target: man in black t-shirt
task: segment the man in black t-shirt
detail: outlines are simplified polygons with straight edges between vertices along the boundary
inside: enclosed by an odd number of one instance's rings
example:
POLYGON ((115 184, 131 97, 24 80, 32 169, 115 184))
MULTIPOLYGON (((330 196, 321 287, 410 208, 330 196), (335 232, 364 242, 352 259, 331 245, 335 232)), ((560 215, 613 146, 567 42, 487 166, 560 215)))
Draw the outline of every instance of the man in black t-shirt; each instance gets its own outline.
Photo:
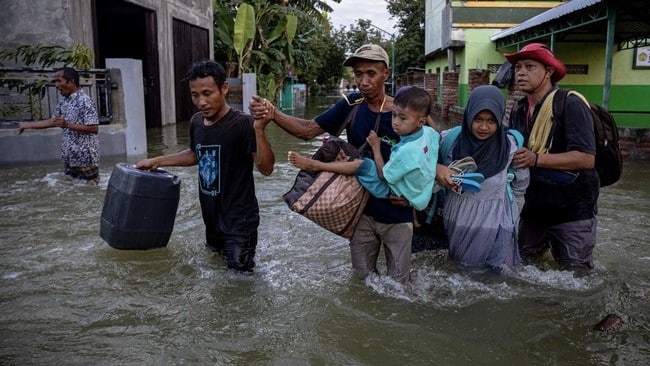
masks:
POLYGON ((553 93, 556 89, 555 84, 565 76, 566 68, 544 44, 533 43, 526 46, 516 53, 504 55, 515 67, 515 86, 527 94, 517 104, 511 113, 510 127, 519 130, 525 137, 525 147, 515 153, 513 164, 516 168, 530 167, 531 181, 526 193, 519 229, 519 246, 523 259, 536 257, 549 248, 562 269, 593 268, 592 253, 596 243, 596 206, 599 193, 599 179, 594 167, 596 149, 592 115, 588 106, 574 94, 567 97, 563 123, 554 126, 551 122, 553 93))
POLYGON ((221 254, 228 268, 249 272, 254 268, 254 257, 257 244, 257 229, 259 225, 259 208, 255 193, 253 173, 253 164, 265 176, 272 174, 275 159, 272 149, 266 138, 264 130, 269 121, 255 120, 250 116, 230 108, 225 99, 228 89, 225 71, 221 65, 213 61, 204 60, 195 63, 189 71, 186 77, 189 83, 192 100, 199 111, 192 117, 190 125, 190 147, 178 153, 143 160, 137 163, 136 168, 154 170, 162 166, 189 166, 198 164, 199 196, 203 218, 206 229, 206 244, 208 248, 221 254))

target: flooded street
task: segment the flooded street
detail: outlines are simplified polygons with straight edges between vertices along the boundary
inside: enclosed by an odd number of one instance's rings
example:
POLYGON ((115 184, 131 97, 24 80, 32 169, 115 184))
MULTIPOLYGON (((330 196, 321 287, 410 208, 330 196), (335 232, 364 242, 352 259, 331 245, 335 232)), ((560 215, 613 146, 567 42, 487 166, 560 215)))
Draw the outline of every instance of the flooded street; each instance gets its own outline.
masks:
MULTIPOLYGON (((602 189, 599 202, 598 243, 594 253, 596 269, 582 278, 550 268, 524 266, 507 275, 469 272, 448 261, 446 250, 414 253, 410 287, 402 288, 381 274, 362 281, 352 277, 347 241, 322 229, 287 208, 281 197, 291 186, 298 170, 285 161, 289 149, 311 155, 320 144, 319 140, 303 142, 289 136, 273 125, 267 131, 278 161, 273 174, 267 178, 256 172, 257 194, 262 212, 255 272, 248 276, 227 271, 220 258, 204 249, 204 229, 198 200, 196 167, 165 169, 181 178, 181 196, 172 237, 166 248, 142 251, 116 250, 99 237, 99 223, 107 184, 114 165, 123 162, 136 163, 123 157, 102 157, 99 187, 72 182, 62 174, 58 161, 33 164, 0 166, 0 365, 496 365, 650 365, 650 248, 650 161, 626 161, 622 179, 616 185, 602 189), (607 313, 618 313, 626 322, 620 330, 607 333, 592 329, 607 313)), ((149 157, 178 151, 188 146, 186 123, 148 131, 149 157)), ((381 270, 386 272, 382 254, 381 270)))

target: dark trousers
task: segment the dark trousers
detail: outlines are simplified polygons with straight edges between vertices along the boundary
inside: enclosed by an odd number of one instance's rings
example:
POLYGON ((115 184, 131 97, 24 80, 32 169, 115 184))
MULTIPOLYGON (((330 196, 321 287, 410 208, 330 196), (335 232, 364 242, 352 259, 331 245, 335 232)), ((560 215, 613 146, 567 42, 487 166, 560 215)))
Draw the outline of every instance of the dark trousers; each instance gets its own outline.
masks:
POLYGON ((593 260, 592 255, 596 242, 596 218, 575 221, 548 226, 544 226, 522 219, 519 226, 519 245, 521 256, 525 259, 529 259, 538 255, 547 249, 551 248, 551 253, 562 269, 593 268, 593 260))
POLYGON ((206 229, 206 245, 209 249, 222 255, 225 263, 228 268, 240 271, 251 272, 255 264, 254 259, 258 237, 257 231, 247 235, 237 234, 228 234, 214 230, 206 229))

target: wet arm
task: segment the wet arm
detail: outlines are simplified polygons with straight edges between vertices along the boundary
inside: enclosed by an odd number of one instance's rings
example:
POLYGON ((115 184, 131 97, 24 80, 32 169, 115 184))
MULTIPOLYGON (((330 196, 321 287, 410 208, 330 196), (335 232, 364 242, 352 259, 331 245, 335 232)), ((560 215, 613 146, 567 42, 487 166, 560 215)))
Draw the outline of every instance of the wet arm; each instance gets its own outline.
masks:
POLYGON ((315 119, 307 120, 287 115, 282 112, 275 110, 274 123, 293 136, 300 138, 307 141, 325 132, 316 122, 315 119))
POLYGON ((196 156, 192 150, 188 148, 178 153, 160 156, 154 158, 146 159, 140 161, 136 164, 136 168, 140 169, 149 170, 155 170, 160 167, 167 166, 191 166, 197 164, 198 160, 196 156))
POLYGON ((53 118, 53 124, 58 127, 65 128, 77 132, 90 134, 94 134, 98 133, 99 127, 97 124, 91 125, 87 125, 70 123, 61 117, 53 118))
POLYGON ((273 171, 275 160, 275 156, 270 144, 267 139, 265 133, 265 128, 266 124, 260 120, 256 120, 254 123, 254 127, 256 139, 256 147, 257 151, 253 153, 253 157, 256 167, 260 173, 268 177, 273 171))
POLYGON ((385 162, 381 154, 381 151, 378 145, 376 148, 375 146, 372 147, 373 155, 377 171, 377 173, 380 179, 385 180, 384 173, 383 175, 383 170, 385 163, 385 162))
POLYGON ((515 154, 513 160, 513 167, 518 168, 533 167, 537 167, 561 170, 575 170, 592 169, 596 160, 594 155, 574 150, 562 153, 544 154, 537 154, 525 148, 520 148, 515 154))
POLYGON ((57 126, 54 124, 54 120, 53 118, 51 119, 43 120, 28 122, 20 122, 18 126, 18 134, 22 133, 25 129, 41 129, 55 127, 57 126))
POLYGON ((591 169, 594 167, 595 159, 595 155, 594 155, 574 150, 563 153, 551 154, 541 154, 536 157, 537 163, 536 167, 548 168, 560 170, 580 170, 591 169))

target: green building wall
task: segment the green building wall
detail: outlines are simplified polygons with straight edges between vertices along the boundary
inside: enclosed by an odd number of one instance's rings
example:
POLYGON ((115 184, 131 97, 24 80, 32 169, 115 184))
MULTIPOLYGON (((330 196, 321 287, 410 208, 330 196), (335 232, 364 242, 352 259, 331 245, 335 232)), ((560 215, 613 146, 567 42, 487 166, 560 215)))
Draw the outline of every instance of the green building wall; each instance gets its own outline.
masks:
MULTIPOLYGON (((620 127, 635 127, 650 128, 650 69, 633 69, 634 50, 614 51, 609 98, 609 108, 620 127)), ((603 87, 605 76, 605 45, 590 43, 573 43, 569 44, 555 43, 555 55, 567 65, 587 65, 587 74, 569 74, 559 82, 559 87, 574 89, 582 93, 591 101, 598 104, 603 104, 603 87)), ((468 69, 485 69, 491 64, 502 64, 505 60, 503 53, 516 52, 516 49, 497 51, 488 37, 501 30, 497 29, 465 29, 465 48, 454 50, 457 69, 459 73, 458 98, 458 105, 465 108, 468 94, 468 69)), ((447 54, 443 51, 433 59, 429 60, 426 65, 427 72, 447 71, 447 54)))

